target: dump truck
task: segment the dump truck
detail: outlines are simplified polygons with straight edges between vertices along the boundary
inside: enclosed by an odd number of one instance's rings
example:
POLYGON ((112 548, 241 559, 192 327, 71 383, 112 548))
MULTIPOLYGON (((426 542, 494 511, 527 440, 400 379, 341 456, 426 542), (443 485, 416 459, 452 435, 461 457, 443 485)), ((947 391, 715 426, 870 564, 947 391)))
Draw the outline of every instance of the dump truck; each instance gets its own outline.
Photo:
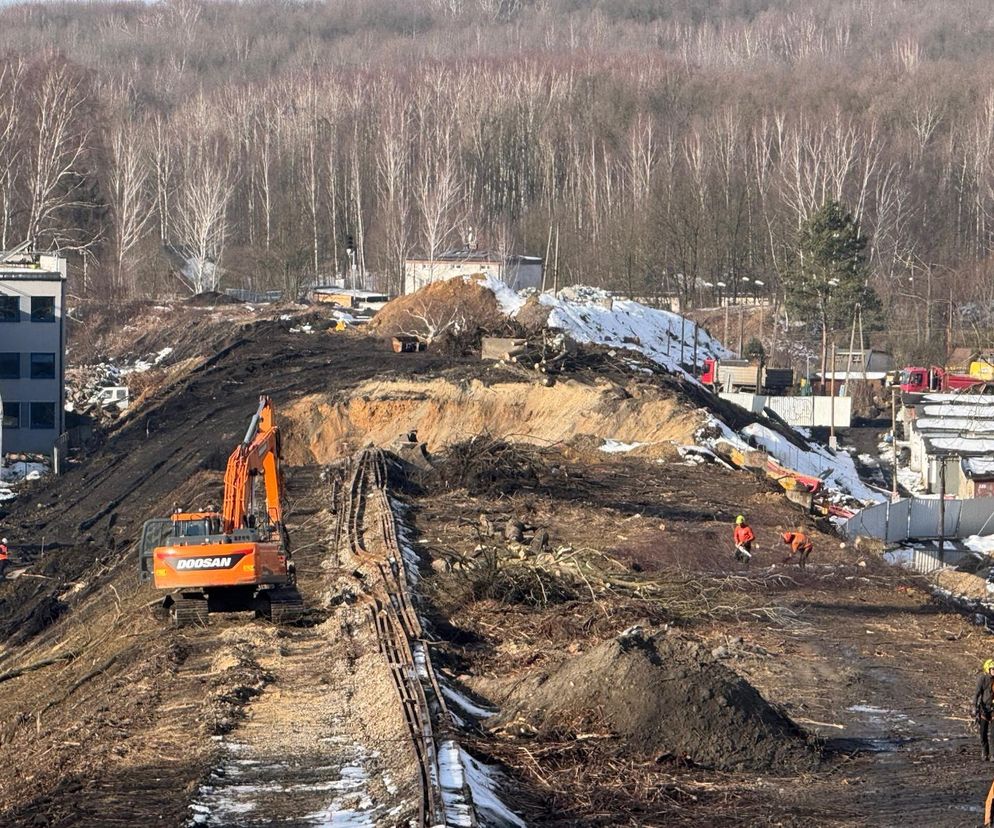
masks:
POLYGON ((744 391, 762 394, 782 394, 793 385, 794 379, 793 370, 789 368, 770 368, 763 363, 742 359, 726 359, 720 360, 709 358, 704 361, 704 370, 700 378, 702 383, 712 389, 715 393, 744 391))
POLYGON ((900 388, 903 393, 924 393, 931 392, 960 391, 968 389, 978 390, 987 385, 988 381, 980 377, 969 374, 958 374, 949 372, 940 367, 934 366, 928 368, 917 366, 910 366, 903 369, 900 374, 900 388))
POLYGON ((175 626, 207 623, 209 613, 252 611, 279 624, 297 620, 305 608, 298 590, 283 517, 280 435, 270 397, 262 396, 242 442, 234 449, 227 461, 221 512, 210 506, 200 511, 176 512, 168 518, 156 518, 145 522, 139 546, 139 577, 142 582, 151 582, 155 589, 168 591, 162 602, 175 626))

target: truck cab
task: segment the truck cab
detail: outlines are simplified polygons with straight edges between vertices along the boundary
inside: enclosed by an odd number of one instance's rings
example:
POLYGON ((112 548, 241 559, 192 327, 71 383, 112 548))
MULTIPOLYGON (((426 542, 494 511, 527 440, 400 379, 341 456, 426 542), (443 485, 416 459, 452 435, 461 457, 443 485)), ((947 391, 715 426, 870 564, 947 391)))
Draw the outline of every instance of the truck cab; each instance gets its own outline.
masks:
POLYGON ((905 393, 921 393, 940 390, 941 386, 941 373, 935 369, 927 369, 923 367, 906 367, 900 373, 900 390, 905 393))

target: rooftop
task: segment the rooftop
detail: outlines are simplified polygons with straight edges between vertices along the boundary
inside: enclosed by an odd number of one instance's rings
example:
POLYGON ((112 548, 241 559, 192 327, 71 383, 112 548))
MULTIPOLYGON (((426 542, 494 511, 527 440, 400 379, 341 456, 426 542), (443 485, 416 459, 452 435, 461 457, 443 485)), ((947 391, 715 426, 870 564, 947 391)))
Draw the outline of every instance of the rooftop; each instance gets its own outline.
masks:
POLYGON ((407 261, 416 262, 458 262, 530 264, 542 264, 543 259, 539 257, 516 255, 509 255, 505 257, 487 250, 464 248, 457 248, 439 254, 432 260, 427 258, 411 257, 407 261))

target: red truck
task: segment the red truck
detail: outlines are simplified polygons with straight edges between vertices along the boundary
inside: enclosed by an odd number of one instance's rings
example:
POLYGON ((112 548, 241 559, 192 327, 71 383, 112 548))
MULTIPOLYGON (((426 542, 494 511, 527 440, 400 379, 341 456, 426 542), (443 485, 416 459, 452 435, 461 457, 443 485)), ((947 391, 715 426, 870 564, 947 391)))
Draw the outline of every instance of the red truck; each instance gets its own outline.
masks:
POLYGON ((929 368, 919 367, 905 367, 900 374, 900 390, 905 393, 918 393, 956 391, 987 385, 986 381, 977 377, 966 374, 959 374, 951 373, 940 367, 933 366, 929 368))

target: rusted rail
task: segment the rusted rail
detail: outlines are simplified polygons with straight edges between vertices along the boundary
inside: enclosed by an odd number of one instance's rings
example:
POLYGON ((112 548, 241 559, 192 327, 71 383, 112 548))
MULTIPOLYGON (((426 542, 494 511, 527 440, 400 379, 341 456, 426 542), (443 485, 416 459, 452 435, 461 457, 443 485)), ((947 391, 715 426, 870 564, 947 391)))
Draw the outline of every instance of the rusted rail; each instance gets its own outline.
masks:
POLYGON ((340 511, 340 520, 345 523, 349 550, 368 567, 364 583, 380 648, 389 665, 417 760, 422 793, 419 809, 419 825, 425 828, 447 824, 439 770, 433 710, 442 713, 441 721, 448 721, 447 709, 423 639, 423 629, 411 599, 407 566, 397 537, 394 516, 388 493, 388 469, 385 455, 378 449, 366 449, 353 458, 349 484, 342 489, 345 500, 340 511), (421 660, 415 657, 415 645, 424 656, 421 660))

